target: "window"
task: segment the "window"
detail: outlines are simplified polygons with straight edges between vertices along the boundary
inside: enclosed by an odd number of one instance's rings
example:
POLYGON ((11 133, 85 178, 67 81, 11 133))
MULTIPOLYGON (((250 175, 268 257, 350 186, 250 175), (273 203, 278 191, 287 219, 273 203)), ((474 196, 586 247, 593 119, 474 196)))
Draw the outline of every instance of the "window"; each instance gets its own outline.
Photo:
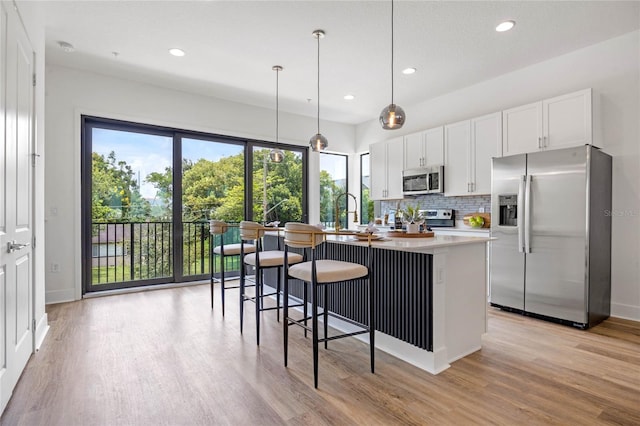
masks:
MULTIPOLYGON (((348 185, 347 174, 348 157, 346 155, 325 153, 320 153, 320 219, 322 224, 327 227, 331 228, 335 228, 336 216, 335 218, 336 208, 335 201, 338 196, 347 192, 348 185)), ((348 195, 340 197, 340 214, 341 228, 348 228, 347 213, 348 195)), ((351 205, 356 209, 352 200, 351 205)))

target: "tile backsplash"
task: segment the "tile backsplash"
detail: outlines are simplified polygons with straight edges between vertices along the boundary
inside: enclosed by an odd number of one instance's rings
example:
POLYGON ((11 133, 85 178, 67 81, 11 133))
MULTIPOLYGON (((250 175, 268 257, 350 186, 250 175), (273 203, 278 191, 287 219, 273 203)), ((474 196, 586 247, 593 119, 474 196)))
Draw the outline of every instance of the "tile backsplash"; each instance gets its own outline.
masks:
POLYGON ((435 208, 454 209, 457 220, 461 220, 464 215, 477 212, 483 207, 485 212, 489 213, 491 209, 491 195, 464 196, 454 197, 446 197, 440 194, 430 194, 420 196, 408 198, 398 201, 381 201, 375 205, 375 213, 376 217, 382 217, 391 210, 395 210, 399 202, 401 208, 408 204, 419 206, 419 209, 431 209, 435 208))

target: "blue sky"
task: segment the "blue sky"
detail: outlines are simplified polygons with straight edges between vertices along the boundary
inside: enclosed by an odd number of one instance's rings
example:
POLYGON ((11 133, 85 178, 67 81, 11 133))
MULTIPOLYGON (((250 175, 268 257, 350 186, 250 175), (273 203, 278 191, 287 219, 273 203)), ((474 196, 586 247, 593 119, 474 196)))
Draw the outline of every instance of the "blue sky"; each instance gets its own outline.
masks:
MULTIPOLYGON (((125 161, 134 171, 136 177, 140 176, 141 193, 144 198, 154 198, 156 191, 153 186, 144 182, 147 175, 153 172, 164 172, 165 168, 172 166, 172 137, 94 128, 92 137, 93 151, 106 157, 111 151, 115 151, 116 161, 125 161)), ((184 138, 183 143, 183 157, 196 161, 202 158, 213 161, 242 152, 243 146, 184 138)))

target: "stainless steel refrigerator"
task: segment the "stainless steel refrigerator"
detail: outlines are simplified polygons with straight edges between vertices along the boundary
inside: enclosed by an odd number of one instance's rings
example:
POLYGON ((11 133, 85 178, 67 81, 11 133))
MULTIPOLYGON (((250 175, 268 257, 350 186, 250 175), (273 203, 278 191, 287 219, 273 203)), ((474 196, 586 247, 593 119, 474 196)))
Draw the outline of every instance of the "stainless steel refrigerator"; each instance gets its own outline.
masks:
POLYGON ((490 269, 490 302, 494 306, 582 328, 588 328, 607 318, 610 312, 611 254, 611 204, 612 158, 592 145, 580 147, 518 155, 493 159, 492 172, 492 209, 491 236, 496 239, 491 242, 490 269))

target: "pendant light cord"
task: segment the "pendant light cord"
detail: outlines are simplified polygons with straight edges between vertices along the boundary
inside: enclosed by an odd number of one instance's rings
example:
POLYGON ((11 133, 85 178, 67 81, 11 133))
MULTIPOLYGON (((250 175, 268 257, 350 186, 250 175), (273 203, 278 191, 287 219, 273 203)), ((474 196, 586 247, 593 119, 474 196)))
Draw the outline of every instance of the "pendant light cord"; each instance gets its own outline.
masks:
POLYGON ((394 0, 391 0, 391 36, 392 34, 391 41, 391 97, 391 104, 395 103, 394 102, 394 0))
POLYGON ((279 140, 279 73, 280 69, 276 68, 276 142, 280 141, 279 140))
POLYGON ((320 37, 321 39, 319 32, 316 36, 317 40, 317 98, 318 96, 317 103, 317 133, 320 134, 319 126, 320 104, 319 98, 320 96, 320 37))

